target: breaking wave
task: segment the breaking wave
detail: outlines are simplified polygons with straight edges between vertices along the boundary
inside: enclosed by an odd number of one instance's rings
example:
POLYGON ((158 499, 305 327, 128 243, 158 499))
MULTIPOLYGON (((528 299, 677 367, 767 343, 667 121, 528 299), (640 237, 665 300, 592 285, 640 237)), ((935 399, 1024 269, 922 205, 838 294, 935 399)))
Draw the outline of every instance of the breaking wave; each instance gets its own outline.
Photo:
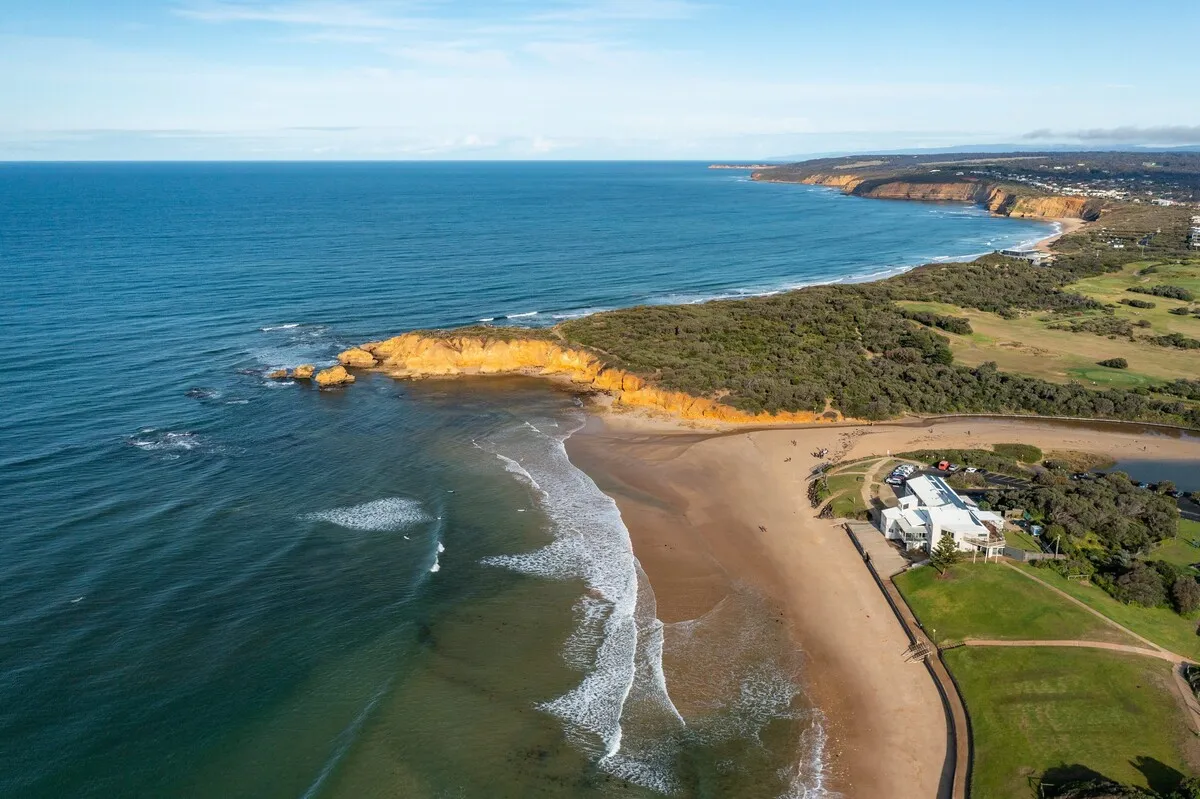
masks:
POLYGON ((303 514, 300 518, 306 521, 324 521, 352 530, 383 532, 400 530, 412 525, 428 521, 429 517, 419 502, 415 500, 401 497, 394 497, 372 501, 358 505, 303 514))
POLYGON ((615 503, 567 459, 564 443, 570 432, 560 437, 542 433, 532 424, 521 424, 478 447, 495 455, 509 472, 530 486, 552 526, 554 542, 531 553, 490 557, 484 563, 553 579, 584 578, 589 590, 574 606, 578 624, 564 646, 564 660, 588 672, 578 686, 540 707, 563 720, 569 739, 607 765, 622 751, 622 717, 632 693, 649 697, 682 727, 682 722, 670 699, 661 676, 661 661, 639 664, 654 648, 646 649, 647 636, 659 622, 653 617, 653 596, 633 554, 632 544, 615 503), (650 619, 638 612, 649 607, 650 619))

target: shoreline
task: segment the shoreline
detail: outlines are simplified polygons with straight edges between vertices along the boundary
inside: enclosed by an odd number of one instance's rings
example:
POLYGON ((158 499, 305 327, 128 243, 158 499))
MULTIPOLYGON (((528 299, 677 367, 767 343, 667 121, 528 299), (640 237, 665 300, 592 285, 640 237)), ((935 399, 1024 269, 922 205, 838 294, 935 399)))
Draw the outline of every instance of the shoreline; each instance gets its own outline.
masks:
MULTIPOLYGON (((660 617, 666 623, 702 616, 739 584, 750 584, 782 611, 793 645, 802 653, 805 694, 825 718, 827 786, 849 799, 886 795, 904 799, 939 795, 947 754, 948 727, 941 698, 924 665, 904 658, 909 641, 839 521, 817 519, 804 493, 808 475, 818 461, 811 452, 828 446, 838 460, 848 460, 909 450, 976 448, 1014 441, 1034 444, 1045 451, 1072 450, 1123 460, 1149 446, 1158 460, 1200 460, 1200 437, 1167 430, 1147 440, 1145 426, 1091 425, 1038 418, 971 417, 830 426, 775 427, 706 431, 636 415, 591 413, 586 426, 567 441, 569 459, 617 502, 637 557, 655 593, 660 617), (912 747, 915 739, 938 743, 912 747)), ((673 671, 664 663, 669 690, 673 671)))

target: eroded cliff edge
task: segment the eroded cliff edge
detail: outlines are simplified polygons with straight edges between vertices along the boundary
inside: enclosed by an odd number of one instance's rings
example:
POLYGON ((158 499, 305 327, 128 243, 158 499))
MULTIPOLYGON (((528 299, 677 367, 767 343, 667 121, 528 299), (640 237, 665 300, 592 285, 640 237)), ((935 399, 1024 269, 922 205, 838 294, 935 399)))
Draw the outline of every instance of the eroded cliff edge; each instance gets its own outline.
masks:
POLYGON ((353 380, 343 367, 374 370, 397 378, 414 378, 516 374, 553 378, 611 396, 614 407, 659 412, 681 420, 740 424, 823 423, 843 421, 839 411, 811 412, 750 413, 712 399, 661 389, 639 376, 606 365, 600 357, 592 352, 544 337, 519 335, 461 334, 449 332, 409 333, 381 341, 369 342, 338 354, 340 365, 328 371, 339 370, 353 380))
POLYGON ((980 204, 999 215, 1028 218, 1077 218, 1090 222, 1100 217, 1102 202, 1092 198, 1045 195, 1023 194, 986 181, 952 181, 934 182, 871 178, 849 173, 813 173, 798 178, 791 174, 768 169, 752 173, 753 180, 768 182, 791 182, 840 188, 844 194, 880 199, 963 202, 980 204))

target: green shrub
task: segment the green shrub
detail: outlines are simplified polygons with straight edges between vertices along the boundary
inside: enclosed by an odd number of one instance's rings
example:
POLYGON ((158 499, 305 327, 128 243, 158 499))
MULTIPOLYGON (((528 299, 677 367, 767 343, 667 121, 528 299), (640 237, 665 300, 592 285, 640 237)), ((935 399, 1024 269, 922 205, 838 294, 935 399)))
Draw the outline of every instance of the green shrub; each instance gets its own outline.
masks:
POLYGON ((1032 464, 1040 462, 1043 457, 1042 451, 1037 447, 1032 445, 1016 443, 1000 443, 993 445, 993 449, 997 454, 1020 462, 1032 464))
POLYGON ((1126 369, 1128 366, 1127 358, 1119 357, 1103 360, 1098 362, 1098 365, 1111 368, 1120 369, 1126 369))
POLYGON ((1195 297, 1191 291, 1182 287, 1167 285, 1159 285, 1151 287, 1131 287, 1126 291, 1186 301, 1192 301, 1195 297))
POLYGON ((1125 298, 1119 301, 1122 304, 1130 307, 1142 309, 1151 309, 1156 307, 1156 303, 1142 300, 1125 298))
POLYGON ((1200 340, 1188 337, 1178 333, 1171 333, 1169 334, 1152 337, 1148 340, 1155 345, 1167 347, 1174 347, 1184 349, 1200 349, 1200 340))

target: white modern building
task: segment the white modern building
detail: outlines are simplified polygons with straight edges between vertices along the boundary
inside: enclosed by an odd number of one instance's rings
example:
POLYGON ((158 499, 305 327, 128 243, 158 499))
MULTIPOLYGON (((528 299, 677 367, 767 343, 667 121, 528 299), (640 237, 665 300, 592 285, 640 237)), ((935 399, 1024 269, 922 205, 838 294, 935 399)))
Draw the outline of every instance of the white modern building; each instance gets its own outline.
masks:
POLYGON ((954 492, 941 477, 922 474, 907 481, 897 507, 882 510, 880 526, 886 538, 898 541, 907 549, 931 552, 944 533, 950 533, 961 551, 990 557, 1002 555, 1005 547, 1004 527, 1005 521, 1001 515, 979 509, 975 502, 954 492))

